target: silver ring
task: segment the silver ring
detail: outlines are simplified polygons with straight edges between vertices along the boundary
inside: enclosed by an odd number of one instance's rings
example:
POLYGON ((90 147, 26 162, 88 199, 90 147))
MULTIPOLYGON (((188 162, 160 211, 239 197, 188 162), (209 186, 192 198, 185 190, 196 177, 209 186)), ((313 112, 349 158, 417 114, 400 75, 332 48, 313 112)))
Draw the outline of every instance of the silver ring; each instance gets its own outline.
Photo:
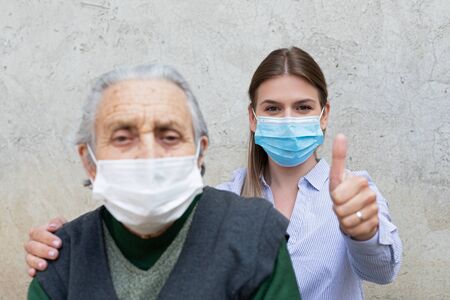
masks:
POLYGON ((355 213, 356 215, 360 221, 363 221, 363 216, 361 211, 358 211, 355 213))

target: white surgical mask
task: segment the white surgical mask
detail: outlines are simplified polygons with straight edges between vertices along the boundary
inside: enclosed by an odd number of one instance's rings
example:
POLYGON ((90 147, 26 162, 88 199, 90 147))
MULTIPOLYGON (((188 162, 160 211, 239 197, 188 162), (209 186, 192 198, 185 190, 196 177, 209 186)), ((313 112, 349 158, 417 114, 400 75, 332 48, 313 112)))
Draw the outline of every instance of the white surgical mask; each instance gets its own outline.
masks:
POLYGON ((93 185, 93 198, 102 201, 110 213, 120 222, 139 234, 148 235, 159 231, 182 216, 197 195, 203 191, 203 180, 197 163, 200 145, 198 145, 196 155, 190 156, 149 159, 96 160, 88 144, 88 150, 97 166, 96 175, 93 185))

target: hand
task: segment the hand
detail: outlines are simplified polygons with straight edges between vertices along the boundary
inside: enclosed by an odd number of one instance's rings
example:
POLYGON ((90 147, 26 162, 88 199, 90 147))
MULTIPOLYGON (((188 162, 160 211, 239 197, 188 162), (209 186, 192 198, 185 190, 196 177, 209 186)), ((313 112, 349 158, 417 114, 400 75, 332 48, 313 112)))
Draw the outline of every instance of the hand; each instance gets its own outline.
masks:
POLYGON ((376 200, 376 193, 369 188, 367 179, 357 176, 345 176, 345 169, 347 150, 347 138, 342 134, 338 134, 333 142, 332 155, 332 162, 330 172, 330 194, 334 204, 333 208, 339 222, 341 230, 346 234, 357 240, 363 241, 368 240, 374 236, 378 230, 379 219, 378 218, 378 206, 376 200))
POLYGON ((67 221, 63 218, 60 217, 50 220, 49 224, 29 229, 29 240, 24 245, 25 251, 27 252, 26 257, 26 262, 29 267, 28 272, 29 276, 34 277, 36 274, 37 270, 42 271, 47 268, 47 264, 46 259, 53 260, 58 257, 58 250, 62 245, 61 239, 52 233, 55 232, 63 226, 67 221))

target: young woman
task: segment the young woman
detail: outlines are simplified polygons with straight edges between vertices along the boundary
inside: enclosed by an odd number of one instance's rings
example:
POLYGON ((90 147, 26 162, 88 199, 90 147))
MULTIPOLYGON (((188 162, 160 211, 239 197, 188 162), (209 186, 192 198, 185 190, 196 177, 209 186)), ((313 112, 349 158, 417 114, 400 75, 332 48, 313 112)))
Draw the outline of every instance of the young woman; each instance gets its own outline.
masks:
MULTIPOLYGON (((382 197, 366 172, 350 172, 345 170, 346 140, 341 134, 336 137, 333 147, 333 159, 331 169, 325 160, 316 158, 316 150, 323 142, 330 111, 326 82, 321 69, 310 55, 301 49, 294 47, 272 51, 262 62, 253 76, 249 89, 250 103, 248 107, 250 133, 247 168, 235 170, 232 181, 221 184, 218 188, 246 196, 259 196, 265 198, 290 220, 288 248, 295 269, 297 280, 303 299, 363 299, 362 279, 381 284, 390 283, 399 271, 402 248, 397 229, 390 219, 386 200, 382 197)), ((31 230, 30 240, 26 245, 30 276, 46 267, 45 259, 55 259, 61 242, 51 233, 61 226, 63 220, 55 219, 48 225, 31 230)))

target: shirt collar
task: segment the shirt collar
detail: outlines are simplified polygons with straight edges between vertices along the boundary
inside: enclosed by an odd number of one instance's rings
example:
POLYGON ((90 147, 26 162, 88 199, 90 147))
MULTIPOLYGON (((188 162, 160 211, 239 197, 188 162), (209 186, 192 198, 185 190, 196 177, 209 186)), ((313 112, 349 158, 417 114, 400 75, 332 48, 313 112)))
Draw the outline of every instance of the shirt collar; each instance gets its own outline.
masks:
MULTIPOLYGON (((302 178, 305 178, 316 190, 320 191, 327 179, 328 179, 330 168, 328 164, 324 159, 320 159, 320 160, 304 177, 300 178, 299 183, 302 178)), ((260 179, 265 188, 269 187, 263 175, 262 176, 261 174, 260 179)))
POLYGON ((329 176, 330 167, 329 166, 327 162, 323 159, 321 159, 304 177, 316 190, 320 191, 323 187, 329 176))

